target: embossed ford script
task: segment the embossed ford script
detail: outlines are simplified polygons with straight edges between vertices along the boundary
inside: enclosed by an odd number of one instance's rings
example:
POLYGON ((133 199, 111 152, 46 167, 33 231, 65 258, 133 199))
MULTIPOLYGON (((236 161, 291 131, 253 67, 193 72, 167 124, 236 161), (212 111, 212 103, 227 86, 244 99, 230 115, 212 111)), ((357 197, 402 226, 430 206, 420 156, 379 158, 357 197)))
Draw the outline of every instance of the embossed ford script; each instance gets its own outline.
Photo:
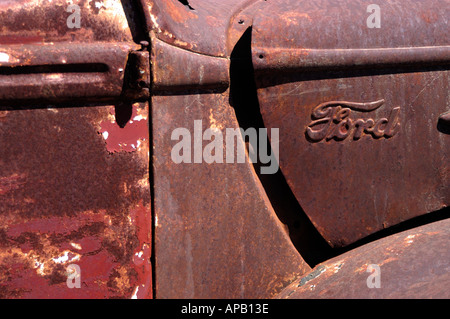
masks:
POLYGON ((309 140, 313 142, 318 142, 324 140, 331 140, 342 141, 349 137, 353 137, 353 140, 358 140, 366 134, 370 134, 374 138, 380 138, 382 137, 389 138, 398 133, 400 126, 400 121, 399 117, 400 111, 400 107, 392 108, 389 118, 372 119, 372 118, 365 119, 361 118, 351 118, 352 112, 362 112, 366 113, 376 110, 384 104, 385 100, 380 100, 374 102, 362 103, 343 101, 331 101, 323 103, 314 108, 312 115, 313 121, 306 127, 306 135, 309 140))

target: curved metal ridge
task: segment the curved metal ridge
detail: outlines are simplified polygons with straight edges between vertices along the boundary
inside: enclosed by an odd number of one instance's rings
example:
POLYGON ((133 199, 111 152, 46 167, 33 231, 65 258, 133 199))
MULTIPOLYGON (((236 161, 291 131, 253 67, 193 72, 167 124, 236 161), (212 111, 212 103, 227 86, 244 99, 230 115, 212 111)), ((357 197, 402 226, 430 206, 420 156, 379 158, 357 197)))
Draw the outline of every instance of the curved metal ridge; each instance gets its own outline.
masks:
POLYGON ((40 45, 22 45, 0 46, 0 99, 5 100, 38 99, 55 100, 75 98, 118 98, 122 93, 125 69, 129 53, 138 46, 131 43, 121 42, 116 43, 106 42, 98 43, 60 43, 40 45))
POLYGON ((279 294, 275 298, 286 299, 333 298, 337 299, 362 298, 449 298, 448 282, 450 277, 448 271, 449 250, 447 249, 449 242, 449 230, 450 220, 449 218, 428 224, 389 236, 356 248, 316 266, 309 274, 298 278, 289 285, 279 294))
POLYGON ((186 49, 175 46, 152 36, 152 49, 151 58, 153 71, 152 86, 152 93, 157 95, 164 91, 205 89, 224 90, 228 88, 229 82, 229 59, 200 54, 186 49))
POLYGON ((445 64, 450 62, 450 46, 429 46, 425 47, 378 48, 364 49, 327 49, 271 48, 260 48, 254 49, 253 60, 255 69, 290 69, 332 67, 371 66, 401 64, 436 63, 443 63, 445 64))

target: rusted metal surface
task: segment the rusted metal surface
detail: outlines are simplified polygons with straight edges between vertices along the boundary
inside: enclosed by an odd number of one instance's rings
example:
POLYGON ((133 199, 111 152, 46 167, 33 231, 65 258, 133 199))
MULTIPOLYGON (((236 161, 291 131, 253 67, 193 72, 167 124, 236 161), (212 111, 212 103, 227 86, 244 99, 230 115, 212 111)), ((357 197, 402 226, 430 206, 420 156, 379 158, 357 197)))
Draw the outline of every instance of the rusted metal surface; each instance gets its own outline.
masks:
POLYGON ((92 43, 88 44, 70 43, 63 43, 59 44, 35 45, 18 45, 0 46, 0 52, 5 59, 0 64, 0 97, 2 101, 21 100, 33 100, 56 101, 76 98, 81 99, 117 99, 121 96, 124 83, 124 76, 129 53, 138 46, 131 43, 92 43))
POLYGON ((450 204, 449 178, 449 137, 442 114, 448 112, 449 86, 450 39, 445 27, 448 23, 449 2, 433 1, 393 1, 384 4, 382 13, 383 25, 379 30, 366 27, 367 4, 362 1, 342 1, 338 7, 329 1, 288 1, 266 3, 266 9, 259 11, 252 28, 252 56, 261 112, 267 128, 280 128, 280 167, 301 206, 322 235, 333 246, 344 246, 370 234, 416 216, 441 209, 450 204))
POLYGON ((151 235, 151 212, 149 168, 148 102, 134 102, 147 96, 150 84, 149 63, 149 52, 133 41, 121 1, 73 1, 80 7, 81 21, 80 28, 69 28, 67 24, 69 4, 65 1, 1 1, 0 6, 0 141, 2 146, 0 156, 0 298, 152 298, 151 235), (80 267, 79 287, 71 287, 68 282, 74 266, 80 267))
MULTIPOLYGON (((254 71, 261 111, 267 128, 280 128, 280 165, 287 182, 317 229, 332 246, 342 246, 409 218, 448 206, 450 201, 448 185, 449 120, 448 95, 449 36, 446 27, 449 7, 435 0, 423 2, 392 1, 385 5, 382 31, 365 28, 366 4, 359 0, 332 2, 233 0, 224 1, 132 0, 73 1, 81 10, 82 25, 71 29, 67 22, 71 13, 65 0, 10 0, 0 3, 0 201, 0 298, 151 298, 153 285, 157 298, 370 297, 447 296, 448 274, 448 221, 431 224, 366 245, 311 269, 291 242, 290 234, 275 212, 250 160, 218 163, 197 160, 208 140, 201 140, 205 128, 223 136, 240 126, 236 115, 255 92, 231 94, 231 85, 242 72, 230 72, 232 53, 246 71, 254 71), (181 128, 193 135, 191 163, 175 163, 173 131, 181 128), (368 262, 381 265, 384 290, 365 291, 368 262), (68 281, 70 264, 80 267, 81 288, 69 288, 68 281), (235 51, 238 41, 248 40, 250 58, 235 51), (151 97, 151 122, 147 99, 151 97), (202 132, 194 132, 199 120, 202 132), (154 178, 150 186, 150 163, 154 178), (155 194, 152 208, 150 190, 155 194), (395 283, 395 276, 405 277, 395 283)), ((246 144, 241 138, 235 139, 234 154, 246 144)), ((230 146, 223 144, 224 155, 230 146)))
POLYGON ((148 50, 149 43, 142 40, 140 49, 131 51, 129 54, 125 71, 123 87, 121 95, 121 100, 134 101, 138 100, 142 101, 150 98, 151 75, 150 58, 150 53, 148 50))
MULTIPOLYGON (((0 297, 5 298, 95 298, 132 297, 134 293, 141 297, 151 297, 151 271, 149 262, 151 242, 151 220, 148 173, 148 125, 137 126, 135 149, 114 151, 108 145, 120 143, 123 132, 110 129, 116 125, 114 106, 81 106, 76 108, 18 109, 1 110, 0 127, 0 139, 3 146, 0 152, 1 165, 0 190, 1 201, 0 210, 0 297), (67 288, 67 270, 68 264, 77 264, 81 270, 81 288, 67 288)), ((147 103, 133 105, 133 117, 123 130, 137 122, 147 123, 147 103)), ((127 138, 124 143, 132 143, 127 138)))
MULTIPOLYGON (((273 296, 298 274, 303 274, 310 269, 291 243, 286 230, 277 217, 247 157, 246 163, 193 163, 175 163, 171 153, 176 141, 171 139, 172 133, 176 128, 184 128, 193 133, 194 121, 199 120, 203 123, 202 130, 207 128, 225 134, 226 128, 239 128, 234 111, 230 105, 228 88, 230 80, 229 70, 230 64, 227 42, 229 21, 235 20, 235 14, 247 4, 240 1, 189 1, 184 5, 178 1, 144 1, 148 7, 147 17, 152 38, 152 104, 155 231, 155 288, 156 298, 261 298, 273 296)), ((244 27, 234 31, 234 37, 245 31, 244 27)), ((239 138, 236 143, 244 144, 239 138)))
POLYGON ((89 1, 83 0, 76 0, 69 3, 64 0, 55 0, 51 1, 43 0, 9 0, 0 2, 0 45, 43 43, 70 42, 86 43, 91 42, 125 42, 132 41, 132 35, 120 0, 89 1), (72 4, 78 5, 80 9, 80 28, 68 28, 67 20, 73 21, 70 16, 76 11, 68 7, 72 4))
POLYGON ((343 254, 315 267, 309 274, 294 281, 279 294, 276 298, 437 298, 448 299, 450 295, 448 288, 450 281, 450 255, 448 251, 450 235, 450 219, 439 221, 403 232, 367 244, 343 254), (379 287, 374 286, 375 279, 369 276, 379 275, 379 287), (378 267, 377 273, 370 269, 375 269, 374 264, 378 267))
POLYGON ((194 54, 191 52, 166 43, 154 37, 152 39, 152 66, 153 70, 152 89, 152 94, 157 94, 161 91, 166 91, 170 92, 177 91, 186 91, 192 89, 203 89, 226 90, 229 84, 229 59, 219 58, 198 54, 194 54))
MULTIPOLYGON (((212 56, 225 57, 229 56, 231 46, 227 45, 227 41, 229 26, 240 21, 235 18, 239 13, 257 1, 253 0, 229 0, 225 1, 215 0, 211 1, 193 0, 186 1, 172 0, 141 0, 145 9, 148 31, 152 31, 158 39, 168 43, 194 52, 212 56)), ((239 23, 240 33, 243 33, 247 27, 251 25, 250 19, 249 21, 239 23)))
POLYGON ((172 131, 177 128, 185 128, 193 133, 194 120, 202 120, 203 130, 210 128, 225 134, 225 128, 238 128, 234 112, 230 105, 228 91, 223 93, 162 96, 152 96, 152 109, 154 148, 153 163, 154 167, 155 249, 156 298, 268 298, 280 291, 294 277, 308 271, 309 267, 295 249, 290 241, 285 229, 276 216, 250 163, 219 163, 175 163, 171 157, 171 150, 178 141, 171 140, 172 131))
POLYGON ((2 103, 10 104, 9 101, 32 100, 42 103, 77 99, 90 100, 113 101, 119 99, 135 100, 149 98, 149 53, 146 48, 134 43, 121 1, 111 0, 103 2, 80 1, 69 4, 64 1, 15 1, 24 6, 19 9, 11 3, 0 6, 0 15, 6 16, 0 23, 2 30, 0 37, 0 96, 2 103), (78 25, 73 25, 74 16, 78 17, 78 25), (41 24, 45 20, 45 27, 41 24))
POLYGON ((254 41, 255 48, 327 49, 368 49, 439 46, 449 46, 449 37, 446 27, 450 10, 448 1, 430 0, 418 2, 413 0, 401 0, 379 3, 381 20, 380 28, 372 28, 368 26, 367 21, 371 14, 368 10, 368 3, 361 0, 341 0, 337 1, 325 0, 312 1, 302 0, 284 0, 280 1, 267 1, 262 10, 258 11, 253 23, 254 41))
POLYGON ((368 48, 346 49, 306 49, 284 48, 260 48, 254 52, 255 59, 254 60, 255 69, 262 73, 265 68, 269 73, 275 70, 283 72, 303 72, 307 69, 329 70, 346 67, 366 68, 399 67, 415 64, 429 65, 430 64, 436 65, 447 64, 450 58, 450 45, 445 46, 425 46, 394 48, 368 48))

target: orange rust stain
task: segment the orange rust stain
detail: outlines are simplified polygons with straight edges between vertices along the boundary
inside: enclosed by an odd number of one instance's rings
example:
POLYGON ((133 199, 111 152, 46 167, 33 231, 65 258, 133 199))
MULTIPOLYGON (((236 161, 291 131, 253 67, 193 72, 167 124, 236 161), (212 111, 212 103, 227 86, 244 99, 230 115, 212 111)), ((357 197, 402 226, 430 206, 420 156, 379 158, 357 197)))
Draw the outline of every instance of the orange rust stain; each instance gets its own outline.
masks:
POLYGON ((385 264, 391 262, 398 260, 398 258, 393 257, 389 257, 391 258, 388 258, 379 264, 378 264, 380 267, 385 264))
POLYGON ((365 264, 360 267, 355 269, 354 272, 357 273, 363 273, 367 271, 368 264, 365 264))
POLYGON ((304 20, 305 19, 309 21, 312 21, 311 17, 306 13, 290 12, 289 12, 285 14, 280 17, 289 24, 298 25, 300 20, 304 20))
POLYGON ((168 1, 165 3, 167 11, 165 11, 169 14, 173 21, 180 23, 186 23, 188 20, 193 19, 198 19, 198 18, 197 14, 196 14, 190 10, 184 7, 180 8, 180 3, 177 1, 168 1))
POLYGON ((125 293, 129 290, 130 284, 130 280, 127 268, 123 266, 121 266, 116 268, 116 270, 118 274, 118 276, 114 278, 114 280, 116 287, 120 292, 125 293))
POLYGON ((421 18, 427 23, 433 23, 437 21, 438 20, 438 16, 437 16, 436 12, 425 12, 421 14, 421 18))

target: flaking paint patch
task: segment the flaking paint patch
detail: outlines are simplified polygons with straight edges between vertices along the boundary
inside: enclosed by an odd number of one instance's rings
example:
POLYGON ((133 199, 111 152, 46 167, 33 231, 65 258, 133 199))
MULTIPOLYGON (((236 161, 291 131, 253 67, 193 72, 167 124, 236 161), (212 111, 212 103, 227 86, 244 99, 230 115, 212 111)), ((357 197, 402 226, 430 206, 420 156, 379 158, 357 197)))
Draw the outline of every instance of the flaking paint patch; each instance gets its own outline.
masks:
POLYGON ((333 270, 334 274, 338 273, 342 267, 343 267, 344 263, 345 262, 341 261, 335 263, 328 268, 331 268, 333 270))
POLYGON ((134 252, 132 259, 133 261, 134 269, 137 274, 137 282, 139 285, 135 287, 131 297, 133 299, 137 299, 150 298, 152 293, 151 290, 152 285, 151 270, 151 263, 150 259, 152 254, 151 247, 151 210, 149 205, 144 205, 142 202, 129 212, 133 224, 137 226, 136 233, 139 243, 140 249, 134 252))
POLYGON ((16 265, 23 264, 35 270, 37 275, 42 276, 42 277, 51 275, 57 265, 59 264, 63 265, 80 260, 81 255, 68 250, 59 253, 59 248, 51 244, 46 235, 41 235, 40 241, 43 247, 42 251, 31 250, 24 252, 22 248, 10 248, 0 251, 0 264, 12 264, 12 260, 16 265))
POLYGON ((74 253, 71 251, 66 250, 63 253, 56 257, 51 259, 53 262, 59 264, 65 264, 70 262, 74 262, 80 260, 81 256, 80 254, 74 253))
MULTIPOLYGON (((161 37, 166 38, 165 41, 169 41, 175 45, 186 49, 191 50, 193 49, 194 45, 176 38, 175 35, 174 35, 166 30, 165 29, 162 33, 163 36, 161 37)), ((164 39, 160 39, 163 40, 164 42, 164 39)))
MULTIPOLYGON (((132 107, 132 117, 124 127, 120 127, 114 119, 109 119, 100 123, 100 129, 97 133, 101 134, 106 143, 106 147, 109 153, 122 152, 131 152, 140 151, 144 143, 141 143, 148 139, 148 121, 146 117, 138 113, 138 104, 134 104, 132 107)), ((114 110, 111 108, 111 114, 114 114, 114 110)))
POLYGON ((82 246, 78 243, 75 243, 71 242, 70 245, 74 248, 78 250, 82 250, 82 246))
MULTIPOLYGON (((71 110, 60 108, 56 117, 53 113, 56 109, 33 110, 35 123, 43 123, 33 133, 40 132, 46 142, 58 141, 64 137, 87 135, 79 141, 67 140, 68 147, 48 150, 51 155, 57 150, 57 156, 44 158, 49 162, 48 171, 55 170, 55 174, 45 175, 46 166, 41 167, 34 179, 32 174, 37 169, 32 157, 43 158, 42 149, 35 150, 31 142, 27 147, 22 144, 28 134, 18 135, 11 142, 4 145, 7 151, 15 145, 22 145, 26 166, 15 166, 17 159, 5 160, 5 168, 14 167, 0 175, 0 188, 8 193, 2 199, 6 199, 1 216, 0 239, 0 298, 8 297, 39 298, 43 296, 89 298, 130 297, 135 287, 140 285, 138 296, 146 290, 151 294, 151 273, 141 265, 142 276, 132 261, 134 253, 142 248, 142 242, 148 242, 151 248, 151 216, 148 183, 143 178, 148 175, 148 141, 142 142, 140 153, 110 156, 103 145, 102 135, 97 134, 100 121, 115 120, 109 111, 115 107, 102 106, 101 108, 78 108, 76 114, 83 120, 74 125, 64 125, 71 110), (71 263, 77 264, 81 269, 82 289, 66 289, 66 268, 71 263), (74 158, 66 153, 72 148, 80 149, 100 164, 87 167, 90 163, 77 164, 84 157, 74 158), (82 196, 86 196, 86 202, 78 206, 78 189, 72 190, 72 184, 79 188, 82 196), (98 193, 86 188, 87 184, 105 186, 98 193), (82 175, 81 183, 70 184, 67 180, 76 175, 82 175), (60 195, 54 197, 41 193, 42 188, 60 195), (93 174, 97 169, 103 171, 107 178, 93 174), (59 127, 62 134, 70 130, 68 135, 54 134, 59 127), (57 193, 58 188, 67 187, 67 192, 57 193), (29 184, 40 185, 30 191, 29 184), (83 130, 70 131, 74 127, 83 127, 83 130), (138 239, 137 233, 148 234, 138 239), (68 202, 63 206, 55 205, 59 202, 68 202), (135 223, 130 223, 131 215, 135 217, 135 223), (54 186, 59 177, 63 182, 54 186), (31 210, 23 203, 31 203, 31 210), (71 160, 78 165, 70 165, 71 160), (7 206, 10 199, 11 209, 7 206), (111 188, 106 184, 115 184, 111 188), (122 184, 126 189, 122 193, 122 184), (103 203, 103 192, 106 199, 103 203), (112 171, 114 179, 110 178, 112 171), (49 121, 57 118, 61 120, 49 121)), ((147 120, 146 107, 142 106, 132 118, 134 122, 147 120)), ((10 112, 3 123, 11 123, 18 112, 10 112)))
POLYGON ((310 16, 306 13, 290 12, 287 13, 281 16, 281 19, 285 20, 287 23, 295 25, 299 25, 299 21, 306 19, 309 22, 313 21, 312 20, 310 16))

